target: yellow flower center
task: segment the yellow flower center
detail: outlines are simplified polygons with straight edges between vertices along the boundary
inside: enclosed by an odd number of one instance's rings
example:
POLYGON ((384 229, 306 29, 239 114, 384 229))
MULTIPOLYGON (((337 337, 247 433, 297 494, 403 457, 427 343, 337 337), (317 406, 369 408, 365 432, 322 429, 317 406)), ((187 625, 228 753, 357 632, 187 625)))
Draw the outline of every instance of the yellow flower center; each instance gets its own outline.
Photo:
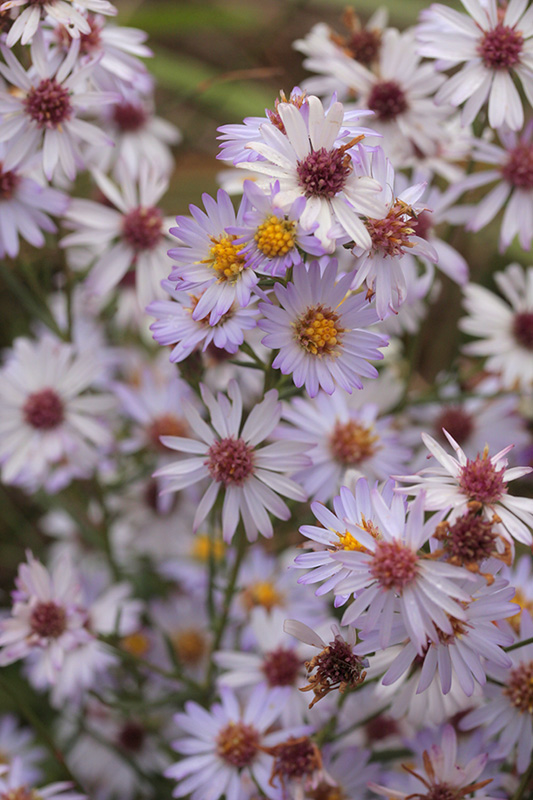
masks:
POLYGON ((366 427, 353 419, 345 423, 337 421, 330 437, 330 448, 335 460, 346 466, 354 466, 373 455, 377 449, 374 445, 380 437, 373 433, 373 426, 366 427))
POLYGON ((211 539, 207 534, 200 534, 195 537, 191 552, 193 557, 200 561, 207 562, 211 557, 216 561, 220 561, 224 558, 225 552, 225 543, 220 539, 211 539))
POLYGON ((345 329, 338 325, 339 317, 335 312, 328 308, 319 305, 308 309, 293 325, 295 330, 297 340, 301 347, 311 354, 320 356, 327 355, 338 355, 337 346, 339 342, 339 334, 343 333, 345 329))
POLYGON ((243 270, 245 263, 245 258, 241 253, 242 245, 235 245, 233 242, 236 237, 232 235, 223 235, 218 239, 212 238, 213 244, 210 249, 210 257, 202 262, 207 264, 217 272, 219 281, 235 281, 243 270))
POLYGON ((358 542, 358 541, 350 532, 346 531, 343 534, 335 532, 339 539, 339 543, 335 546, 337 550, 358 551, 365 551, 366 548, 358 542))
POLYGON ((246 608, 250 610, 254 607, 261 606, 270 611, 275 607, 282 605, 283 598, 281 594, 271 582, 267 581, 260 581, 247 587, 243 593, 242 600, 246 608))
POLYGON ((177 632, 171 636, 171 641, 179 661, 189 666, 193 666, 199 663, 206 652, 207 646, 207 642, 201 631, 191 628, 177 632))
POLYGON ((295 234, 294 236, 295 223, 290 221, 280 219, 274 215, 272 215, 258 227, 254 238, 258 248, 263 254, 270 258, 274 258, 285 255, 295 246, 295 234))
POLYGON ((150 648, 150 644, 147 636, 142 631, 138 631, 122 638, 121 643, 121 648, 133 655, 141 657, 147 654, 150 648))
POLYGON ((523 610, 526 610, 533 614, 533 601, 528 599, 521 588, 516 588, 515 595, 511 602, 517 605, 520 609, 515 614, 507 619, 507 620, 516 632, 520 632, 520 624, 521 614, 523 610))

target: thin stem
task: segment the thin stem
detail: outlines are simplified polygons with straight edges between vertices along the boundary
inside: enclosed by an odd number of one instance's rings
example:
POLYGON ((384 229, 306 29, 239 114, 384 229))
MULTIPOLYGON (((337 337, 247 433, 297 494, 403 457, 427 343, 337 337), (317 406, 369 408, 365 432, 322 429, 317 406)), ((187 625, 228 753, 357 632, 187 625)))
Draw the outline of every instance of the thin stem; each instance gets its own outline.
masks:
POLYGON ((503 648, 505 652, 509 652, 527 645, 532 644, 533 644, 533 637, 515 643, 514 644, 503 648))
POLYGON ((526 794, 525 794, 529 787, 530 782, 533 780, 533 759, 529 765, 528 769, 526 771, 523 775, 519 785, 516 791, 512 796, 511 800, 522 800, 522 798, 526 798, 526 794))
POLYGON ((122 648, 110 638, 105 636, 98 637, 115 650, 120 655, 122 659, 128 661, 155 673, 168 680, 186 685, 192 690, 197 692, 201 691, 201 687, 193 680, 187 677, 176 668, 174 671, 169 671, 129 651, 122 648))

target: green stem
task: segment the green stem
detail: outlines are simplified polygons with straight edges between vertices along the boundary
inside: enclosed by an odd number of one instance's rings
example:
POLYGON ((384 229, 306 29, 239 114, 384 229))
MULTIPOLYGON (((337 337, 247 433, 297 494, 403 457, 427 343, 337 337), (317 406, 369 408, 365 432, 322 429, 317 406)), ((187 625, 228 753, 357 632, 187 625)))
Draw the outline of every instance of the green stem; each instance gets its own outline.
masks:
POLYGON ((115 650, 120 656, 124 660, 155 673, 168 680, 186 685, 192 690, 196 692, 202 691, 200 685, 185 675, 176 668, 174 671, 169 671, 127 650, 125 650, 121 647, 109 637, 100 635, 99 639, 115 650))
POLYGON ((532 644, 533 644, 533 637, 532 637, 525 640, 518 642, 517 642, 512 645, 503 648, 504 652, 509 652, 527 645, 532 644))
MULTIPOLYGON (((528 789, 530 783, 533 779, 533 759, 530 763, 528 768, 522 777, 519 785, 516 791, 512 796, 511 800, 522 800, 522 798, 527 799, 525 793, 528 789)), ((532 797, 529 794, 527 797, 532 797)))

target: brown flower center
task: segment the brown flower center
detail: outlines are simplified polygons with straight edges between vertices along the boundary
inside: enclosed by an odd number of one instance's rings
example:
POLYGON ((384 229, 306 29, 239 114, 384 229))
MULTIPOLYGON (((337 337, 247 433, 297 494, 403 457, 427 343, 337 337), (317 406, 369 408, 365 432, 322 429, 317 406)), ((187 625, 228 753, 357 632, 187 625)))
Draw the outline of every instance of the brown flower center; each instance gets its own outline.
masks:
POLYGON ((259 750, 260 743, 259 734, 253 726, 245 724, 241 722, 231 722, 221 730, 217 738, 217 754, 224 760, 231 765, 238 768, 242 768, 251 764, 255 758, 259 750))

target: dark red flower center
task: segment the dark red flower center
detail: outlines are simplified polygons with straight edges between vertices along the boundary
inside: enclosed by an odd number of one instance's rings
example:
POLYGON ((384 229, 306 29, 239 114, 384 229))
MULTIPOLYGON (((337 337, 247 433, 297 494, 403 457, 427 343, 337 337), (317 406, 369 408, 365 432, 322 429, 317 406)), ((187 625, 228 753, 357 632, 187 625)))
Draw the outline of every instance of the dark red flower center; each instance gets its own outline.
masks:
POLYGON ((160 209, 155 207, 145 207, 139 206, 127 214, 123 221, 123 236, 127 243, 137 252, 153 249, 158 243, 161 237, 161 233, 163 224, 163 215, 160 209))
POLYGON ((19 175, 12 171, 4 171, 2 162, 0 162, 0 200, 10 200, 20 180, 19 175))
POLYGON ((381 31, 362 28, 357 31, 353 31, 347 43, 347 48, 353 59, 368 67, 378 56, 381 46, 381 31))
POLYGON ((490 458, 478 456, 475 460, 468 459, 466 465, 462 467, 459 482, 459 487, 469 500, 485 504, 491 504, 497 502, 507 491, 504 479, 504 467, 497 471, 490 458))
POLYGON ((26 111, 39 128, 57 128, 72 117, 72 108, 69 93, 63 86, 54 79, 47 78, 42 80, 37 86, 32 86, 27 95, 25 102, 26 111))
POLYGON ((387 542, 382 540, 378 542, 371 562, 370 571, 372 575, 379 583, 381 587, 387 590, 393 589, 400 592, 416 578, 418 559, 416 553, 398 541, 387 542))
POLYGON ((375 443, 380 437, 375 434, 372 426, 365 426, 355 420, 349 420, 343 423, 338 420, 330 436, 329 445, 334 459, 345 466, 354 466, 371 457, 376 451, 375 443))
POLYGON ((137 104, 125 102, 114 105, 112 117, 115 124, 123 133, 135 132, 143 128, 146 123, 148 116, 143 107, 137 104))
POLYGON ((139 753, 142 749, 145 739, 145 730, 140 724, 134 721, 128 721, 119 732, 117 739, 119 746, 128 751, 134 753, 139 753))
POLYGON ((513 321, 512 332, 517 342, 523 347, 529 350, 533 350, 533 313, 529 312, 522 312, 516 314, 513 321))
POLYGON ((260 742, 259 735, 256 729, 250 725, 245 724, 241 722, 231 722, 219 732, 217 739, 217 754, 225 761, 234 767, 241 768, 248 766, 254 759, 259 749, 260 742))
POLYGON ((457 443, 461 444, 467 440, 474 430, 474 422, 471 415, 459 406, 449 406, 444 408, 435 423, 435 428, 438 435, 442 440, 447 441, 442 431, 443 428, 454 438, 457 443))
POLYGON ((494 28, 484 32, 481 40, 478 46, 478 52, 481 57, 485 67, 496 70, 509 69, 516 65, 519 61, 523 46, 523 37, 521 33, 512 28, 501 23, 494 28))
POLYGON ((303 663, 293 650, 280 647, 265 654, 262 666, 263 672, 270 686, 292 686, 297 678, 303 663))
POLYGON ((33 427, 39 430, 50 430, 60 425, 64 418, 64 409, 62 400, 56 392, 50 388, 46 388, 29 395, 22 409, 25 421, 33 427))
POLYGON ((314 197, 331 198, 341 192, 351 169, 351 159, 346 154, 344 148, 329 150, 323 147, 318 150, 312 152, 297 164, 297 173, 299 183, 307 198, 314 197))
POLYGON ((367 102, 369 109, 375 112, 377 119, 381 121, 388 121, 392 120, 407 110, 408 106, 405 94, 397 82, 393 81, 383 81, 375 84, 371 91, 367 102))
POLYGON ((518 666, 512 669, 508 678, 506 687, 503 692, 509 699, 512 705, 521 712, 533 715, 533 661, 529 661, 518 666))
POLYGON ((30 624, 32 632, 42 637, 53 638, 57 638, 61 636, 66 629, 66 613, 64 609, 53 601, 37 603, 33 609, 30 616, 30 624))
POLYGON ((213 479, 217 482, 223 483, 225 487, 232 486, 241 486, 254 471, 254 451, 241 438, 227 437, 212 444, 208 451, 208 457, 205 463, 213 479))
POLYGON ((506 181, 516 188, 533 190, 533 144, 529 143, 520 143, 516 147, 509 151, 507 160, 501 170, 503 176, 506 181))

